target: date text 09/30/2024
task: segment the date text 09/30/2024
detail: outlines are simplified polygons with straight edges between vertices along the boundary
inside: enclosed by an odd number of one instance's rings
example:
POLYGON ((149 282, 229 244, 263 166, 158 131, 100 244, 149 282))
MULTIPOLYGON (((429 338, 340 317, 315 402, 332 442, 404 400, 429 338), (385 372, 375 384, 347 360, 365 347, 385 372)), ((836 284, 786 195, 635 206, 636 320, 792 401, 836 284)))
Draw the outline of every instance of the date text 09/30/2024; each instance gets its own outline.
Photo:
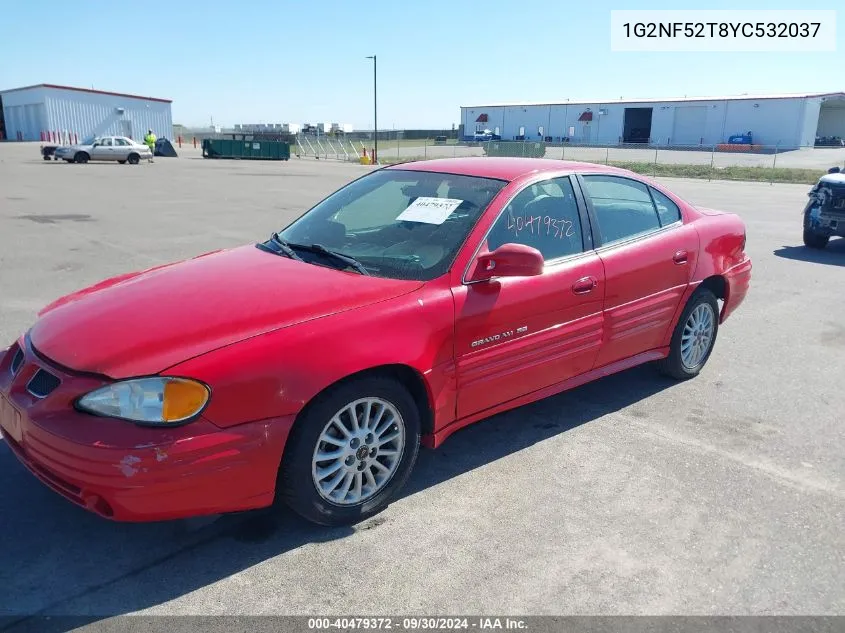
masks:
POLYGON ((527 624, 523 619, 506 617, 502 618, 498 617, 406 617, 402 618, 380 617, 344 617, 322 618, 309 618, 307 626, 309 630, 321 631, 336 630, 471 630, 527 630, 527 624))

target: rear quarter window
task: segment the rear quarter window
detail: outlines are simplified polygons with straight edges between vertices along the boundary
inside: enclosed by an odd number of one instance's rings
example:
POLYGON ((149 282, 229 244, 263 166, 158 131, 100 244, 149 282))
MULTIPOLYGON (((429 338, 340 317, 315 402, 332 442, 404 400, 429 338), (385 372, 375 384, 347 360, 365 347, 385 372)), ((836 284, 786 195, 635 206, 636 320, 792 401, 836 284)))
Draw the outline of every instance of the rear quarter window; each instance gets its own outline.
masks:
POLYGON ((681 213, 679 208, 672 200, 662 193, 654 188, 649 188, 653 197, 655 206, 660 220, 661 226, 666 226, 672 224, 681 220, 681 213))

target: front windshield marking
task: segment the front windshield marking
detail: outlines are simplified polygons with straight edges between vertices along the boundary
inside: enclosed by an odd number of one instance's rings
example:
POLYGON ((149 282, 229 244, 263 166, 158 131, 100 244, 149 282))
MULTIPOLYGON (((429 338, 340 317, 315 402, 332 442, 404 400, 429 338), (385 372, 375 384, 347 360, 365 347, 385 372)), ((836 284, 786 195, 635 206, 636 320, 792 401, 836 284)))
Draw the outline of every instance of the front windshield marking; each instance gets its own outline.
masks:
POLYGON ((320 244, 331 250, 356 259, 373 275, 401 279, 429 280, 446 273, 470 231, 494 197, 507 183, 500 180, 443 173, 395 169, 378 170, 348 185, 325 199, 281 232, 283 238, 293 244, 320 244))
POLYGON ((403 221, 418 222, 439 225, 444 223, 449 217, 464 201, 459 199, 430 197, 418 197, 395 219, 398 221, 403 221))

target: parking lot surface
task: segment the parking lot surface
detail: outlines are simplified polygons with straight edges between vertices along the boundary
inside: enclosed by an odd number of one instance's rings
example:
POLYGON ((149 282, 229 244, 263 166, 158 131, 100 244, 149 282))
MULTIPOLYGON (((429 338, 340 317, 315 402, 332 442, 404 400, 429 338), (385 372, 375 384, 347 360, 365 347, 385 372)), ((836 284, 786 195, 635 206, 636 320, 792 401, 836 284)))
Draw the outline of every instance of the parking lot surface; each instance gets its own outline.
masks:
MULTIPOLYGON (((667 184, 693 203, 738 212, 748 224, 748 250, 755 264, 747 302, 721 327, 712 357, 699 378, 681 384, 659 377, 651 367, 641 367, 483 421, 455 434, 437 451, 424 450, 404 494, 382 514, 354 528, 331 529, 309 525, 288 512, 137 525, 110 523, 71 505, 33 479, 0 442, 0 587, 0 615, 67 614, 102 616, 141 612, 160 614, 845 614, 845 292, 845 240, 833 240, 825 251, 810 251, 801 244, 801 214, 807 186, 666 180, 667 184)), ((366 172, 367 167, 306 159, 281 163, 202 160, 195 153, 136 166, 109 164, 70 165, 40 160, 36 144, 0 144, 0 345, 11 343, 33 320, 38 309, 61 295, 116 274, 266 238, 338 186, 366 172)))

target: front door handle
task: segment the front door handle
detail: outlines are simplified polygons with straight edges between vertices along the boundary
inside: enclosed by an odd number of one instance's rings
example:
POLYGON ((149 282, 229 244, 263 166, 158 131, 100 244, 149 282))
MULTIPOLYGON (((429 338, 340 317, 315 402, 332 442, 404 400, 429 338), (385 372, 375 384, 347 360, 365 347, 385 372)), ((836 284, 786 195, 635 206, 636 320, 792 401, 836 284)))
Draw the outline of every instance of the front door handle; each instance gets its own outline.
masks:
POLYGON ((594 277, 588 276, 589 277, 584 277, 576 281, 572 286, 573 293, 578 294, 585 294, 591 292, 596 287, 598 282, 594 277))
POLYGON ((688 259, 688 252, 684 250, 679 250, 673 255, 673 259, 674 263, 679 265, 687 263, 688 259))

